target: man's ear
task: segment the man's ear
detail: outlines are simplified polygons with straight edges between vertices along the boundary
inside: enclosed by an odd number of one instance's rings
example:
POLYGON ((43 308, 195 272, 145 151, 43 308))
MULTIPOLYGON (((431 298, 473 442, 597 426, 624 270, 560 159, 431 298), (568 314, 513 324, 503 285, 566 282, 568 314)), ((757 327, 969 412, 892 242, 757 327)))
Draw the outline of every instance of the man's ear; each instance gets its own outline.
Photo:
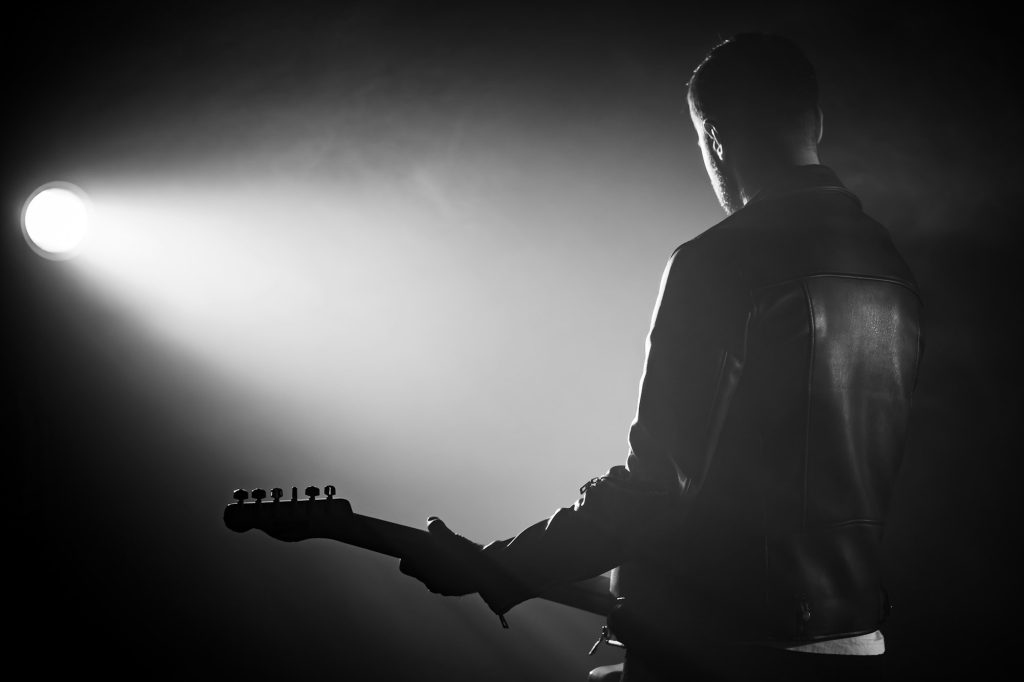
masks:
POLYGON ((817 108, 816 127, 816 143, 820 144, 823 137, 823 113, 819 105, 817 108))
POLYGON ((711 142, 710 147, 715 154, 720 160, 724 160, 724 149, 716 126, 714 122, 706 119, 703 123, 703 129, 711 142))

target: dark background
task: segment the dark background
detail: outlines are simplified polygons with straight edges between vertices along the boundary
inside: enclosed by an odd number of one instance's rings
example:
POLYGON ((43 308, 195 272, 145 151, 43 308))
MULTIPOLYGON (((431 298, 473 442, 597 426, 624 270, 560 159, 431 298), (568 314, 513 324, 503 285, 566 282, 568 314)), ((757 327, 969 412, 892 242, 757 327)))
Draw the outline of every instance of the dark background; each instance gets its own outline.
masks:
MULTIPOLYGON (((219 524, 216 512, 187 505, 206 473, 158 464, 184 450, 215 453, 195 424, 170 423, 131 379, 131 349, 90 346, 89 329, 126 324, 88 297, 58 298, 46 284, 55 269, 23 247, 17 223, 22 200, 59 166, 64 175, 94 163, 114 164, 126 151, 98 143, 107 131, 157 120, 170 136, 130 163, 156 164, 218 150, 217 128, 190 125, 201 117, 194 104, 254 73, 286 63, 279 76, 241 94, 253 109, 289 97, 302 107, 300 75, 329 73, 332 58, 354 81, 387 78, 391 89, 374 106, 405 106, 424 92, 515 79, 519 89, 561 117, 601 116, 662 104, 664 88, 676 88, 680 110, 688 72, 717 39, 743 29, 778 31, 800 42, 820 71, 826 135, 823 157, 888 227, 921 283, 927 307, 927 344, 910 439, 887 534, 887 569, 895 610, 885 629, 892 667, 936 675, 975 661, 1010 659, 1019 633, 1019 389, 1017 202, 1021 146, 1019 88, 1010 18, 982 7, 922 11, 870 4, 840 9, 800 3, 747 7, 717 4, 683 11, 638 4, 491 8, 482 3, 269 3, 49 4, 21 8, 6 22, 4 158, 4 368, 8 520, 8 627, 14 629, 10 659, 53 672, 254 673, 333 674, 379 679, 449 675, 448 679, 584 679, 587 641, 564 641, 571 654, 543 646, 545 630, 515 629, 469 638, 443 624, 465 617, 467 630, 496 628, 486 613, 453 616, 449 606, 376 609, 383 592, 413 593, 387 560, 358 556, 378 579, 347 592, 342 604, 317 595, 317 585, 332 580, 329 569, 300 571, 291 555, 275 554, 275 569, 257 568, 268 545, 237 544, 237 565, 182 570, 183 559, 221 561, 214 544, 235 541, 212 534, 198 544, 187 537, 197 523, 219 524), (142 451, 158 463, 139 465, 142 451), (431 607, 449 619, 434 623, 431 607)), ((673 132, 671 153, 698 155, 673 132)), ((689 125, 676 110, 665 114, 666 125, 689 125)), ((188 387, 166 388, 178 400, 189 400, 188 387)), ((229 478, 218 472, 215 485, 230 491, 229 478)))

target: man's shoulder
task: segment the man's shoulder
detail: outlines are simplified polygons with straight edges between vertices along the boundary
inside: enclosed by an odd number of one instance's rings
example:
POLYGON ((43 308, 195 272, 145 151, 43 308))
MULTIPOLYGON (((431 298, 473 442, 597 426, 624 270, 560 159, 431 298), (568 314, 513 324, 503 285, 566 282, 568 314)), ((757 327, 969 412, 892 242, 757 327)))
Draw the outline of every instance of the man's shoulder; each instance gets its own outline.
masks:
POLYGON ((808 188, 803 190, 751 203, 677 247, 670 258, 670 266, 675 280, 726 288, 753 288, 802 276, 829 273, 891 278, 913 283, 912 275, 896 249, 886 228, 864 213, 858 199, 848 191, 832 188, 808 188))
POLYGON ((706 270, 710 272, 721 272, 722 262, 735 263, 748 251, 749 233, 756 220, 756 215, 743 209, 732 214, 688 240, 678 245, 673 251, 669 260, 670 264, 689 269, 706 270))
POLYGON ((710 252, 723 249, 734 249, 742 246, 744 240, 749 240, 757 229, 769 219, 763 205, 755 204, 748 204, 702 231, 676 248, 673 255, 680 252, 689 253, 710 252))
POLYGON ((702 292, 709 295, 714 292, 717 297, 741 286, 745 278, 743 274, 748 268, 745 263, 748 259, 743 241, 735 228, 744 222, 737 219, 737 213, 727 218, 677 246, 670 255, 663 278, 663 288, 670 290, 687 290, 691 293, 702 292))

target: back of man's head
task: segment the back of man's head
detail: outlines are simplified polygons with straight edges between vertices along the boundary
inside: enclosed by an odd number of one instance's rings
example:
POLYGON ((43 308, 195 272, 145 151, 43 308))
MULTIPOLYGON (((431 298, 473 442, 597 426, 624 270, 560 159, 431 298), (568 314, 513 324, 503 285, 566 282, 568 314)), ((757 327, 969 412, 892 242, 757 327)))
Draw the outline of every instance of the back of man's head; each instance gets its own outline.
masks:
POLYGON ((762 139, 766 142, 786 140, 797 141, 815 136, 818 107, 818 87, 814 68, 802 52, 792 41, 779 36, 755 33, 742 33, 714 47, 691 75, 688 88, 688 100, 693 116, 703 122, 711 122, 724 132, 762 139))

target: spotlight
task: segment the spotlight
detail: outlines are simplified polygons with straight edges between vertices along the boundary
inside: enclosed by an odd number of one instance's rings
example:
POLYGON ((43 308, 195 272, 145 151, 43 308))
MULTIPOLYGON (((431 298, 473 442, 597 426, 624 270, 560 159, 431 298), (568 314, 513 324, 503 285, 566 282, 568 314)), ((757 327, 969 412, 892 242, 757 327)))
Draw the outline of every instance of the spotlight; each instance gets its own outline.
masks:
POLYGON ((90 212, 87 195, 78 187, 68 182, 50 182, 36 189, 25 203, 22 213, 22 230, 27 242, 38 255, 54 260, 62 260, 75 256, 88 233, 90 212))

